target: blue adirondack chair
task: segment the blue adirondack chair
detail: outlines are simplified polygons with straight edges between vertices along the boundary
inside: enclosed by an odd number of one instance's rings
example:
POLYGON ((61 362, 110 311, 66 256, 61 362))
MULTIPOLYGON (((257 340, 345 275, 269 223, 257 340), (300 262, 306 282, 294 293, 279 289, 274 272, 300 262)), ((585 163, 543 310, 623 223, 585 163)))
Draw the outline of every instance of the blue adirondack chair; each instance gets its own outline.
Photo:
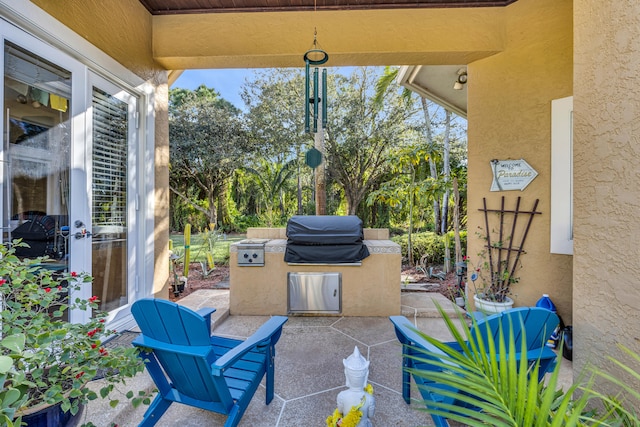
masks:
POLYGON ((236 427, 266 373, 266 405, 273 399, 275 345, 281 336, 283 324, 289 319, 283 316, 274 316, 266 322, 250 337, 244 341, 215 336, 211 336, 210 316, 216 309, 202 309, 197 312, 167 300, 142 299, 133 304, 132 313, 142 332, 133 342, 134 346, 141 348, 147 369, 158 389, 158 394, 146 412, 140 426, 153 426, 173 402, 177 402, 227 415, 226 427, 236 427))
MULTIPOLYGON (((558 355, 545 345, 547 340, 560 322, 556 314, 543 308, 529 307, 522 307, 489 316, 478 321, 471 329, 472 336, 477 339, 481 338, 487 343, 487 335, 491 333, 497 348, 500 330, 506 333, 513 327, 515 346, 512 350, 508 345, 508 337, 504 337, 508 352, 515 351, 516 360, 526 357, 530 364, 540 361, 538 381, 542 380, 546 372, 554 369, 558 355), (522 336, 526 336, 527 349, 526 354, 521 354, 522 336)), ((412 370, 443 371, 443 366, 450 365, 451 361, 445 357, 441 359, 437 355, 445 356, 445 353, 421 337, 413 323, 403 316, 391 316, 390 319, 394 326, 396 335, 402 346, 403 355, 402 360, 403 397, 406 403, 410 404, 410 379, 412 370), (425 354, 421 349, 429 351, 430 355, 425 354), (416 361, 415 356, 421 359, 416 361)), ((413 377, 429 411, 430 407, 429 402, 441 402, 450 404, 460 408, 472 409, 461 399, 456 398, 456 394, 465 394, 464 390, 458 390, 447 386, 434 383, 418 375, 413 377), (431 389, 425 389, 426 384, 431 389)), ((446 417, 430 413, 436 427, 449 427, 446 417)), ((445 343, 454 349, 462 351, 457 342, 445 343)))
MULTIPOLYGON (((519 307, 485 317, 477 322, 477 327, 471 329, 472 336, 478 339, 482 338, 483 342, 488 342, 488 334, 491 333, 495 344, 498 345, 501 328, 504 333, 508 333, 510 326, 513 330, 516 358, 519 361, 523 355, 520 354, 523 339, 526 339, 526 346, 527 352, 525 356, 531 364, 540 359, 539 376, 539 382, 546 373, 554 369, 557 359, 557 354, 546 345, 549 338, 559 324, 559 318, 555 313, 544 308, 534 307, 519 307)), ((508 352, 510 352, 508 336, 505 336, 505 343, 508 352)), ((457 347, 457 343, 447 343, 451 346, 457 347)))

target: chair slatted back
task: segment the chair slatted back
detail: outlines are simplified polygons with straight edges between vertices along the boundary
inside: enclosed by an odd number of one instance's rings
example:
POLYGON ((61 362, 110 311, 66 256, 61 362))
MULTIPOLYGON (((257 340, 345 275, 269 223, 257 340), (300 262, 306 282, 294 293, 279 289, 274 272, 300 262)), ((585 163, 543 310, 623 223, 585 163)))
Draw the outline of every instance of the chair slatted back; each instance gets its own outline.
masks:
POLYGON ((512 326, 515 340, 515 351, 520 351, 522 343, 523 335, 526 337, 526 344, 527 350, 534 350, 545 346, 548 338, 559 324, 559 319, 557 315, 551 311, 543 308, 533 307, 520 307, 489 316, 482 320, 478 321, 477 327, 472 330, 472 334, 479 334, 487 343, 487 333, 490 332, 497 346, 499 341, 500 325, 501 325, 508 351, 510 350, 508 335, 510 326, 512 326))
MULTIPOLYGON (((223 407, 230 408, 233 404, 228 388, 223 377, 213 377, 211 371, 211 364, 217 359, 210 341, 209 328, 204 318, 190 309, 165 300, 149 299, 144 299, 136 302, 132 307, 132 313, 140 328, 144 338, 150 338, 149 342, 154 341, 162 344, 154 346, 152 354, 176 390, 185 395, 196 399, 222 403, 223 407)), ((146 364, 151 373, 152 366, 146 364)))

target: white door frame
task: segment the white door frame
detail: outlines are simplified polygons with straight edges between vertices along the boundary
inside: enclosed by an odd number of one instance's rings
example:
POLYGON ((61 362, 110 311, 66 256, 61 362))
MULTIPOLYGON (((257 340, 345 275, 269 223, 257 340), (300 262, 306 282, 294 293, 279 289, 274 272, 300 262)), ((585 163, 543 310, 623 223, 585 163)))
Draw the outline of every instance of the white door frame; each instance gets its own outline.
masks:
MULTIPOLYGON (((87 231, 91 233, 91 157, 90 146, 91 100, 92 83, 104 90, 116 88, 117 92, 140 102, 129 110, 132 123, 142 122, 142 126, 131 126, 133 134, 128 153, 130 170, 135 171, 131 183, 133 187, 128 200, 128 213, 131 220, 129 231, 134 230, 133 225, 137 224, 136 232, 129 233, 128 241, 136 246, 129 251, 128 268, 129 304, 144 295, 150 295, 153 272, 153 151, 153 122, 147 124, 148 119, 153 117, 153 111, 143 110, 147 113, 139 120, 138 110, 143 105, 153 105, 152 85, 140 84, 139 89, 118 87, 92 71, 83 63, 66 53, 36 38, 0 17, 0 36, 3 48, 5 39, 71 72, 70 132, 71 136, 69 222, 71 234, 76 232, 74 224, 76 220, 83 223, 87 231), (152 243, 135 245, 134 241, 152 243), (140 286, 141 282, 149 285, 140 286)), ((91 238, 76 239, 69 237, 69 271, 91 273, 91 238)), ((109 326, 120 330, 133 324, 128 305, 117 310, 109 316, 109 326)), ((86 322, 91 313, 75 310, 70 313, 70 320, 74 322, 86 322)), ((90 287, 86 286, 72 296, 88 298, 92 295, 90 287)), ((4 55, 0 56, 0 69, 4 70, 4 55)), ((2 120, 0 131, 5 132, 6 123, 2 120)), ((0 96, 4 96, 4 87, 0 84, 0 96)), ((0 147, 0 156, 4 155, 0 147)))

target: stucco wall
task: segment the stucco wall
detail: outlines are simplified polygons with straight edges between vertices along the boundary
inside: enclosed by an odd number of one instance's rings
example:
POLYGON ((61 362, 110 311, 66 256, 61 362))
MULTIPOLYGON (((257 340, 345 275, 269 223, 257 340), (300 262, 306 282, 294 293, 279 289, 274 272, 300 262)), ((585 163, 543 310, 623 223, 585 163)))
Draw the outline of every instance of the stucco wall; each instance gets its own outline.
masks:
MULTIPOLYGON (((383 317, 400 314, 401 308, 401 285, 400 281, 401 259, 400 246, 389 240, 364 240, 371 254, 362 261, 361 266, 298 264, 289 264, 284 261, 286 239, 277 239, 268 241, 265 247, 264 266, 238 266, 238 243, 230 246, 230 297, 229 306, 231 315, 288 315, 288 273, 316 273, 341 272, 341 312, 337 314, 324 314, 336 316, 374 316, 383 317)), ((276 232, 280 229, 270 229, 276 232)))
POLYGON ((155 253, 153 292, 159 297, 166 298, 168 294, 168 259, 169 219, 168 170, 169 155, 168 140, 168 120, 167 116, 168 100, 167 72, 156 63, 152 56, 152 17, 138 1, 98 0, 30 0, 35 4, 140 77, 152 84, 155 89, 155 124, 155 211, 154 215, 155 229, 154 249, 155 253))
POLYGON ((468 251, 472 265, 476 264, 484 242, 476 233, 486 234, 483 213, 479 211, 486 196, 489 209, 499 209, 501 196, 505 196, 507 209, 514 209, 517 197, 522 196, 521 209, 530 210, 536 199, 540 199, 537 210, 543 213, 534 217, 524 248, 526 252, 521 258, 522 267, 516 271, 520 281, 512 286, 512 292, 516 306, 534 305, 542 293, 548 293, 557 306, 559 313, 567 323, 572 323, 572 256, 550 254, 550 124, 551 100, 572 95, 572 2, 568 0, 521 0, 505 8, 505 48, 503 52, 468 65, 468 155, 469 159, 468 180, 468 251), (489 192, 492 179, 490 160, 525 159, 540 175, 523 191, 489 192))
POLYGON ((639 75, 640 65, 640 3, 634 0, 607 2, 595 0, 575 0, 574 143, 574 255, 574 318, 579 327, 574 330, 574 354, 581 355, 574 367, 580 369, 588 360, 604 368, 606 355, 619 356, 616 346, 619 342, 640 353, 640 267, 638 242, 640 238, 639 220, 640 216, 640 95, 639 75))

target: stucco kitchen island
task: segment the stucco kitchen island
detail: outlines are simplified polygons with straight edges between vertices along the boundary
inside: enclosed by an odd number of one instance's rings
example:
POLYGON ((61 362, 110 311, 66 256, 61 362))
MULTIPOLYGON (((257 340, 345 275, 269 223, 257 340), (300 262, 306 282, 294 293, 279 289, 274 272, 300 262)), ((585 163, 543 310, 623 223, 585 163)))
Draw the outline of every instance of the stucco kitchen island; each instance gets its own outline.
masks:
POLYGON ((285 228, 250 228, 247 232, 247 240, 230 245, 230 315, 304 315, 349 316, 387 316, 400 314, 400 304, 401 288, 400 280, 401 266, 401 255, 400 246, 389 239, 388 229, 364 229, 364 243, 371 254, 358 264, 291 264, 284 261, 287 240, 285 228), (340 285, 338 289, 332 289, 330 297, 338 298, 339 309, 302 311, 290 308, 290 277, 318 276, 326 273, 339 273, 340 285), (245 243, 258 242, 258 246, 264 245, 264 253, 255 255, 254 249, 246 250, 245 243), (248 265, 244 260, 252 257, 259 262, 255 265, 248 265))

